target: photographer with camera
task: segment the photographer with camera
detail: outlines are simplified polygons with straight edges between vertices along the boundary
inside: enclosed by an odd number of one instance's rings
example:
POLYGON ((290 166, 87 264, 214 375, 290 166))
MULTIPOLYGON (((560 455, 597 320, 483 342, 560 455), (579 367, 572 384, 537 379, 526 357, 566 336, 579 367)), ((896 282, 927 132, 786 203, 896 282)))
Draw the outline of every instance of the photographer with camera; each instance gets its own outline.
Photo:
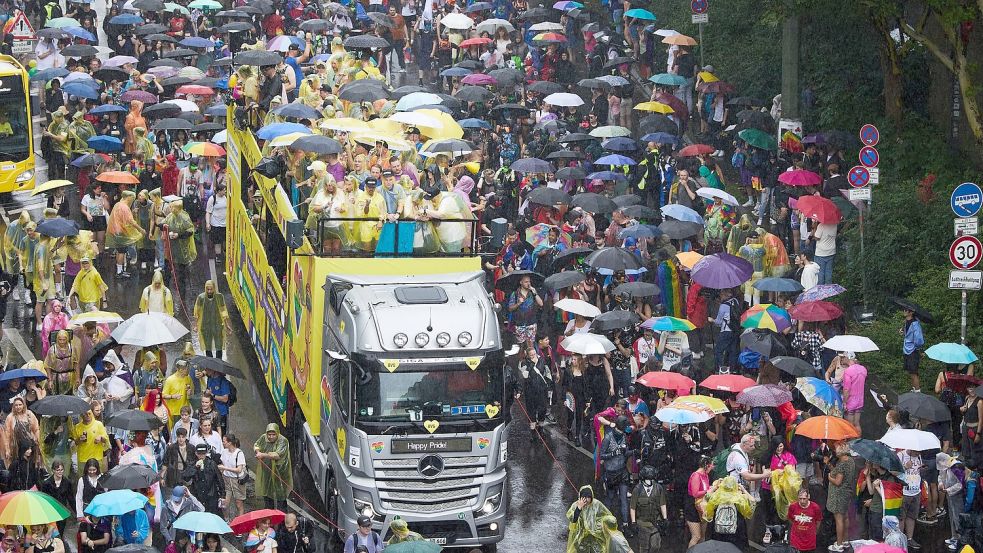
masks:
POLYGON ((616 419, 614 426, 608 428, 599 449, 603 469, 602 478, 606 491, 606 504, 614 511, 616 506, 623 527, 627 526, 629 519, 629 510, 628 495, 630 480, 627 468, 627 459, 633 452, 629 450, 626 437, 629 421, 628 416, 622 415, 616 419))

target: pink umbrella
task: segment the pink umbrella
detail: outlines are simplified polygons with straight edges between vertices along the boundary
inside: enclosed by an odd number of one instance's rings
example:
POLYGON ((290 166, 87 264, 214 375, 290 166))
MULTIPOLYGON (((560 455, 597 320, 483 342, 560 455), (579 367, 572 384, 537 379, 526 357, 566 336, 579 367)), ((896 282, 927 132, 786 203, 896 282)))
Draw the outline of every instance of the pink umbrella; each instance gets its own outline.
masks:
POLYGON ((811 171, 800 169, 789 171, 781 173, 778 177, 779 182, 791 186, 816 186, 822 183, 822 177, 818 174, 811 171))
POLYGON ((493 77, 486 74, 476 73, 474 74, 468 75, 462 78, 462 83, 470 85, 485 86, 492 86, 497 85, 497 80, 493 77))
POLYGON ((109 67, 121 67, 127 64, 134 64, 138 63, 137 58, 130 56, 122 56, 118 55, 110 58, 105 61, 102 65, 109 67))
POLYGON ((145 104, 154 104, 158 102, 157 96, 146 91, 140 90, 129 90, 120 95, 120 101, 125 102, 129 102, 133 100, 137 100, 142 102, 145 104))
POLYGON ((156 76, 161 79, 164 79, 175 75, 178 73, 178 69, 172 67, 164 66, 160 66, 147 69, 147 73, 152 74, 156 76))

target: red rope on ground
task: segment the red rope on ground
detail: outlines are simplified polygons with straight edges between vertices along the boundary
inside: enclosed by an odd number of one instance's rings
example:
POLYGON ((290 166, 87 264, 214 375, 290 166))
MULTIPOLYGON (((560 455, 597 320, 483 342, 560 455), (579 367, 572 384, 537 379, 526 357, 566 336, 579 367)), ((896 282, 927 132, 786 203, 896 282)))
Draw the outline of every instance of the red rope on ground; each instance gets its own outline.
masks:
MULTIPOLYGON (((331 526, 338 530, 344 530, 336 524, 336 522, 331 520, 303 498, 299 493, 294 490, 292 484, 289 488, 288 494, 295 496, 306 506, 309 512, 316 515, 331 526)), ((258 463, 263 465, 270 473, 274 477, 287 487, 287 482, 280 477, 272 468, 272 467, 260 459, 256 459, 258 463)))
MULTIPOLYGON (((568 483, 575 492, 579 492, 579 488, 576 486, 563 466, 552 451, 541 432, 537 433, 537 434, 553 461, 554 461, 568 483)), ((527 418, 530 424, 533 422, 522 401, 515 401, 519 406, 527 418)))
POLYGON ((168 230, 164 230, 163 234, 165 258, 169 265, 173 287, 173 292, 177 297, 180 305, 187 318, 188 322, 193 326, 193 316, 192 312, 188 310, 181 293, 180 283, 178 280, 176 266, 173 260, 171 249, 171 242, 168 230))

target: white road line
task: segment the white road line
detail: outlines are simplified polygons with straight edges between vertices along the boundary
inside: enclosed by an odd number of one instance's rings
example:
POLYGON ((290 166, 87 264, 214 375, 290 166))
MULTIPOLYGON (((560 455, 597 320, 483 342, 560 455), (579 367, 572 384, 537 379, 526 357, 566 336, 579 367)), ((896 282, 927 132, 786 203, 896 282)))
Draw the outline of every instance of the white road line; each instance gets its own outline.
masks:
POLYGON ((33 361, 36 359, 33 353, 21 335, 19 329, 13 328, 4 328, 4 337, 7 338, 21 356, 26 361, 33 361))

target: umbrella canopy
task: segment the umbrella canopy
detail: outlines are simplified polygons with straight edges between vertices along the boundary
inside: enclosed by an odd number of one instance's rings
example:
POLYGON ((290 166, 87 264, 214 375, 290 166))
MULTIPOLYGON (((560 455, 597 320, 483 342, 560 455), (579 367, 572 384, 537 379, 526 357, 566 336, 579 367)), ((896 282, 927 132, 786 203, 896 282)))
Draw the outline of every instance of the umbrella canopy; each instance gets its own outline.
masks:
POLYGON ((320 155, 335 154, 340 153, 344 150, 340 143, 333 139, 322 135, 306 135, 296 139, 291 145, 291 148, 320 155))
POLYGON ((586 280, 586 276, 581 271, 562 271, 547 277, 544 281, 544 285, 550 290, 555 291, 570 287, 586 280))
POLYGON ((392 553, 438 553, 443 550, 441 546, 433 542, 426 540, 417 540, 413 541, 406 541, 397 543, 393 543, 386 546, 386 550, 392 553))
POLYGON ((584 100, 579 96, 575 94, 560 92, 547 95, 543 100, 544 102, 554 106, 571 107, 578 107, 584 104, 584 100))
POLYGON ((47 524, 65 519, 72 514, 54 498, 44 493, 36 491, 14 491, 0 495, 0 524, 7 525, 21 525, 26 526, 47 524))
POLYGON ((680 263, 684 267, 691 270, 704 256, 696 252, 689 251, 691 252, 678 252, 675 257, 680 263))
POLYGON ((256 133, 257 137, 263 140, 271 140, 280 136, 292 133, 312 134, 310 128, 304 125, 297 123, 275 123, 261 127, 256 133))
POLYGON ((737 396, 736 400, 737 402, 750 407, 775 407, 792 401, 793 397, 789 390, 781 386, 773 384, 763 384, 749 387, 741 391, 737 396))
POLYGON ((553 261, 554 268, 560 268, 572 263, 582 263, 584 258, 594 251, 592 249, 581 247, 577 248, 570 248, 556 255, 553 261))
POLYGON ((74 395, 50 395, 35 402, 30 405, 30 410, 38 415, 59 416, 79 416, 90 410, 90 404, 86 401, 74 395))
POLYGON ((679 373, 667 371, 650 371, 640 376, 636 382, 650 388, 654 388, 672 390, 683 390, 690 391, 695 385, 695 381, 679 373))
POLYGON ((951 412, 948 406, 936 397, 919 392, 909 392, 899 396, 897 404, 899 408, 907 412, 913 417, 933 422, 941 422, 951 420, 951 412))
POLYGON ((585 211, 596 214, 601 213, 610 213, 617 209, 617 205, 611 200, 605 196, 595 193, 588 192, 579 194, 573 197, 570 205, 574 207, 579 207, 585 211))
POLYGON ((649 80, 655 84, 667 86, 680 86, 686 83, 686 78, 679 75, 667 73, 652 75, 649 80))
POLYGON ((633 326, 642 320, 635 312, 618 309, 605 312, 593 319, 590 326, 590 330, 599 333, 628 328, 633 326))
POLYGON ((649 329, 656 331, 680 331, 687 332, 695 329, 695 326, 690 320, 668 316, 661 316, 648 319, 641 324, 641 328, 649 329))
POLYGON ((193 155, 207 157, 224 157, 226 154, 225 149, 219 145, 208 142, 190 142, 182 148, 185 152, 193 155))
POLYGON ((474 25, 474 21, 466 15, 459 13, 451 13, 440 19, 441 24, 449 29, 462 30, 470 29, 474 25))
POLYGON ((781 332, 790 327, 791 323, 789 313, 785 310, 772 304, 757 304, 746 310, 741 316, 741 326, 744 328, 758 328, 771 330, 777 332, 781 332))
POLYGON ((860 436, 854 426, 842 418, 837 416, 816 416, 807 419, 796 426, 795 433, 809 438, 823 440, 842 440, 856 438, 860 436))
POLYGON ((219 358, 197 355, 188 359, 189 364, 200 369, 211 370, 221 374, 241 378, 245 378, 240 369, 219 358))
POLYGON ((633 298, 641 298, 652 297, 661 293, 659 287, 651 283, 639 281, 628 282, 618 285, 614 290, 614 294, 619 296, 623 295, 627 295, 633 298))
POLYGON ((577 353, 583 355, 603 355, 615 349, 614 344, 608 339, 602 335, 590 333, 579 333, 565 338, 560 345, 566 350, 572 353, 577 353))
POLYGON ((837 305, 833 303, 824 301, 812 301, 794 305, 789 310, 789 314, 795 319, 801 321, 813 322, 824 321, 831 321, 843 315, 842 309, 837 305))
POLYGON ((49 377, 45 373, 33 368, 25 367, 26 368, 9 369, 0 374, 0 383, 27 378, 32 378, 38 380, 45 380, 49 377))
POLYGON ((78 225, 75 221, 62 218, 55 218, 42 221, 37 226, 37 232, 45 236, 53 237, 57 238, 69 236, 77 236, 80 230, 78 225))
POLYGON ((161 421, 155 414, 136 409, 125 409, 114 413, 106 420, 105 425, 109 427, 135 431, 149 431, 162 425, 161 421))
POLYGON ((863 352, 878 351, 879 347, 869 338, 862 336, 844 334, 836 336, 823 343, 822 347, 838 351, 863 352))
POLYGON ((596 269, 606 269, 612 271, 618 271, 637 270, 644 267, 639 258, 625 250, 617 247, 606 247, 598 250, 586 257, 585 262, 588 265, 596 269))
POLYGON ((150 467, 145 465, 137 464, 122 464, 113 468, 99 478, 99 482, 102 487, 108 490, 130 490, 148 488, 160 479, 159 473, 150 467))
POLYGON ((723 414, 729 412, 729 409, 724 401, 715 397, 704 395, 686 395, 675 398, 669 405, 674 406, 683 405, 707 410, 715 414, 723 414))
POLYGON ((710 187, 701 187, 696 192, 698 196, 712 200, 720 199, 724 205, 737 206, 739 205, 738 199, 732 195, 722 190, 710 187))
POLYGON ((519 173, 550 173, 554 171, 552 164, 544 160, 536 158, 522 158, 515 161, 510 165, 510 169, 519 173))
POLYGON ((164 313, 151 312, 149 313, 139 313, 131 317, 121 324, 112 332, 112 336, 118 343, 145 347, 176 342, 190 331, 175 318, 164 313))
POLYGON ((692 280, 708 288, 721 289, 737 287, 750 279, 754 271, 752 264, 748 261, 742 258, 725 253, 720 253, 706 256, 695 265, 691 272, 692 280))
POLYGON ((797 297, 795 303, 797 304, 810 301, 817 301, 827 299, 840 294, 846 291, 844 287, 838 284, 821 284, 810 288, 797 297))
POLYGON ((783 372, 798 377, 813 377, 818 373, 811 363, 797 357, 781 356, 777 356, 768 360, 769 362, 783 372))
MULTIPOLYGON (((547 241, 549 236, 550 231, 558 228, 544 223, 539 223, 526 229, 526 241, 534 248, 547 241)), ((559 230, 559 237, 558 242, 566 247, 570 247, 570 235, 559 230)))
POLYGON ((472 73, 472 74, 465 76, 461 79, 462 83, 467 85, 482 86, 492 86, 497 85, 497 79, 490 75, 479 73, 472 73))
POLYGON ((906 311, 910 311, 914 312, 918 319, 923 322, 932 323, 934 322, 934 318, 929 311, 918 304, 908 299, 895 296, 889 297, 890 301, 906 311))
POLYGON ((72 181, 60 179, 56 180, 49 180, 35 187, 31 195, 35 195, 50 191, 67 186, 70 186, 76 184, 72 181))
POLYGON ((726 542, 714 540, 710 540, 698 544, 688 549, 686 553, 740 553, 742 550, 735 545, 726 542))
POLYGON ((565 90, 564 85, 550 81, 534 81, 527 86, 527 90, 546 95, 550 95, 565 90))
POLYGON ((748 388, 756 385, 756 381, 747 377, 741 375, 727 374, 716 374, 708 377, 699 384, 702 387, 712 390, 726 392, 738 393, 748 388))
POLYGON ((843 412, 843 402, 840 393, 828 382, 824 380, 810 376, 797 378, 796 383, 796 387, 807 401, 821 410, 824 414, 832 416, 842 416, 843 412))
POLYGON ((904 472, 904 468, 897 454, 888 446, 882 442, 864 439, 857 439, 850 442, 850 447, 852 451, 862 458, 886 469, 891 472, 904 472))
POLYGON ((797 204, 797 208, 804 216, 818 221, 824 224, 834 224, 839 223, 842 219, 842 214, 838 207, 829 199, 813 195, 808 195, 800 197, 797 204))
POLYGON ((237 65, 250 65, 257 66, 276 65, 282 62, 283 58, 280 53, 262 50, 246 50, 236 53, 233 57, 233 63, 237 65))
POLYGON ((636 165, 636 162, 632 158, 617 154, 608 154, 610 155, 602 156, 594 161, 594 165, 627 166, 636 165))
POLYGON ((766 329, 754 329, 741 335, 740 345, 742 350, 747 349, 769 358, 787 353, 785 346, 775 333, 766 329))
POLYGON ((753 288, 763 291, 785 293, 801 292, 803 288, 799 281, 793 279, 787 278, 768 277, 760 279, 753 284, 753 288))
POLYGON ((668 204, 661 207, 660 210, 663 215, 679 221, 683 221, 696 223, 702 226, 705 222, 702 216, 694 210, 680 204, 668 204))
POLYGON ((941 449, 941 444, 939 438, 934 434, 930 432, 914 429, 896 428, 887 432, 879 441, 894 449, 901 450, 923 451, 937 449, 941 449))
POLYGON ((714 417, 714 414, 708 410, 697 407, 686 405, 675 405, 675 401, 674 403, 655 412, 655 417, 664 423, 684 425, 687 424, 697 424, 705 422, 714 417))
POLYGON ((712 146, 704 144, 691 144, 681 149, 676 153, 677 157, 692 157, 711 154, 717 150, 712 146))
POLYGON ((123 318, 118 313, 103 311, 93 311, 91 312, 82 312, 75 315, 70 319, 70 323, 80 325, 85 324, 86 322, 110 324, 123 322, 123 318))
POLYGON ((585 317, 592 318, 601 314, 600 309, 586 301, 572 298, 565 298, 554 303, 554 308, 585 317))
POLYGON ((609 125, 610 126, 602 126, 590 131, 589 135, 598 138, 628 137, 631 136, 631 131, 625 127, 609 125))
POLYGON ((789 186, 817 186, 822 184, 822 176, 814 172, 802 169, 797 169, 783 172, 778 176, 778 181, 789 186))
POLYGON ((556 171, 555 175, 557 179, 564 180, 582 180, 586 178, 587 174, 581 167, 565 167, 556 171))
POLYGON ((549 206, 561 204, 565 205, 569 205, 572 201, 569 195, 562 190, 553 188, 546 186, 540 186, 529 193, 527 198, 530 203, 549 206))
POLYGON ((115 489, 97 495, 89 502, 84 511, 87 514, 98 517, 113 516, 120 516, 144 507, 149 501, 149 497, 129 489, 115 489))
POLYGON ((967 364, 977 362, 978 358, 972 350, 963 344, 951 343, 939 343, 928 348, 925 353, 928 358, 949 364, 967 364))
POLYGON ((775 151, 778 147, 777 140, 769 134, 759 129, 750 128, 742 130, 738 134, 739 138, 747 143, 751 146, 761 149, 775 151))
MULTIPOLYGON (((703 234, 703 225, 692 221, 674 220, 665 220, 657 226, 667 237, 674 239, 683 239, 703 234)), ((631 206, 625 209, 626 212, 631 208, 644 206, 631 206)))
POLYGON ((188 512, 181 516, 173 522, 173 528, 195 532, 221 534, 227 534, 233 532, 232 528, 220 517, 214 514, 206 512, 193 512, 188 512))

